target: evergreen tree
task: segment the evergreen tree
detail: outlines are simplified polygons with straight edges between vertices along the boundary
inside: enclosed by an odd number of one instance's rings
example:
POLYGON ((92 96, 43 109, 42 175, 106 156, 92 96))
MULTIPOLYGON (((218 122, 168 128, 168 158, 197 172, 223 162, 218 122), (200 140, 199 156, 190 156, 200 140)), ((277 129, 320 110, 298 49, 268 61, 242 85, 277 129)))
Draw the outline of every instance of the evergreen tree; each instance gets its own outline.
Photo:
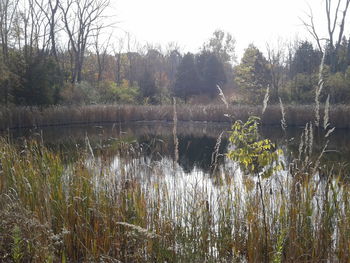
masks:
POLYGON ((349 40, 347 44, 346 60, 347 67, 348 66, 350 66, 350 37, 349 40))
POLYGON ((154 76, 153 75, 150 71, 146 68, 140 80, 139 81, 139 85, 142 97, 145 98, 147 98, 149 103, 154 104, 158 103, 157 102, 157 100, 156 96, 158 92, 157 89, 154 76))
POLYGON ((223 64, 216 55, 210 52, 202 52, 197 58, 197 66, 200 77, 201 83, 201 88, 200 93, 208 94, 209 96, 213 97, 218 94, 217 85, 221 86, 226 83, 226 78, 223 64))
POLYGON ((194 55, 188 52, 183 58, 177 70, 175 82, 173 89, 173 94, 177 97, 184 99, 186 101, 191 96, 199 93, 199 88, 200 82, 197 71, 195 63, 194 55))
POLYGON ((336 72, 344 72, 347 70, 348 64, 348 60, 347 62, 348 57, 347 52, 348 54, 348 39, 347 41, 346 37, 343 37, 341 44, 338 47, 336 57, 336 63, 335 68, 336 72))
POLYGON ((312 43, 311 43, 307 41, 302 41, 304 42, 299 43, 298 47, 297 47, 291 63, 291 73, 292 77, 300 73, 305 73, 310 75, 311 74, 318 71, 322 56, 322 54, 313 47, 312 43))
POLYGON ((19 76, 20 82, 14 89, 15 104, 34 105, 44 105, 57 104, 59 100, 59 93, 58 89, 62 86, 63 81, 63 77, 56 62, 55 62, 54 58, 41 54, 35 57, 26 65, 20 60, 18 62, 21 66, 25 66, 22 70, 20 70, 15 73, 19 76))

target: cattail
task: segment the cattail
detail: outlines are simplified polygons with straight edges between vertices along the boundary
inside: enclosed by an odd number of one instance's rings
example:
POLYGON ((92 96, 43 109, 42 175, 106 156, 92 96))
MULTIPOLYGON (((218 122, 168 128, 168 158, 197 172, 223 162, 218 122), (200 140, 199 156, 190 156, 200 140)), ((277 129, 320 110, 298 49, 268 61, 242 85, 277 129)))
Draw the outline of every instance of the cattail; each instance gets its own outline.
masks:
POLYGON ((335 128, 334 126, 332 129, 328 130, 328 131, 325 136, 325 138, 327 138, 334 132, 335 128))
POLYGON ((213 173, 214 172, 215 174, 217 167, 217 163, 219 155, 219 151, 222 139, 223 132, 221 132, 221 133, 218 137, 214 148, 214 152, 212 154, 211 162, 211 166, 214 167, 213 173))
POLYGON ((309 152, 309 156, 312 156, 313 142, 314 139, 313 134, 313 127, 312 122, 310 122, 309 129, 309 142, 308 140, 309 146, 308 144, 309 152))
POLYGON ((265 97, 264 96, 263 106, 262 113, 263 115, 267 107, 269 99, 269 85, 266 90, 265 97))
POLYGON ((326 130, 330 124, 329 121, 329 105, 330 95, 328 95, 327 98, 325 106, 324 121, 324 130, 326 130))
POLYGON ((174 125, 173 130, 174 146, 175 146, 174 153, 174 161, 175 163, 178 162, 179 156, 178 148, 179 144, 177 134, 177 115, 176 104, 176 100, 177 99, 173 98, 173 121, 174 125))
POLYGON ((303 151, 305 156, 307 156, 308 152, 309 142, 309 123, 307 123, 304 129, 304 147, 303 151))
POLYGON ((299 161, 301 158, 304 146, 304 131, 301 135, 300 142, 298 150, 299 155, 298 156, 299 161))
POLYGON ((222 90, 219 85, 216 85, 219 91, 219 95, 221 99, 226 106, 227 110, 229 106, 224 94, 222 90))
POLYGON ((286 131, 287 125, 285 115, 286 117, 285 109, 282 102, 282 100, 279 96, 280 107, 282 116, 281 122, 281 126, 284 132, 286 131))
POLYGON ((87 135, 87 134, 86 132, 85 138, 85 142, 86 146, 90 153, 93 160, 95 159, 92 147, 91 146, 89 139, 87 135))
POLYGON ((321 159, 325 153, 329 143, 329 141, 327 141, 324 146, 321 152, 315 162, 315 165, 314 165, 312 173, 315 174, 320 164, 321 159))
POLYGON ((324 52, 323 55, 320 66, 319 71, 319 79, 318 84, 316 88, 315 97, 315 126, 318 127, 319 127, 320 123, 320 103, 319 98, 320 100, 320 95, 322 91, 324 83, 323 76, 323 69, 325 57, 326 52, 324 52))

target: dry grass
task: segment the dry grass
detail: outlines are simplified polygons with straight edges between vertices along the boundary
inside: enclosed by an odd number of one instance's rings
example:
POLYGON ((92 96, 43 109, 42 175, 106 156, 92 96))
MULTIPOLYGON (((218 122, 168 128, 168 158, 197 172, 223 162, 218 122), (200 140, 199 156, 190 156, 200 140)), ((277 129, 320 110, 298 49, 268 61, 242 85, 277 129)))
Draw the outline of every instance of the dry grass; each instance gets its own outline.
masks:
MULTIPOLYGON (((144 163, 137 148, 122 144, 119 149, 120 165, 116 171, 111 170, 108 162, 87 162, 88 153, 82 154, 80 158, 66 167, 59 156, 38 143, 31 142, 20 148, 2 139, 0 143, 0 162, 1 166, 0 187, 0 254, 2 262, 175 262, 262 262, 265 257, 265 230, 263 222, 261 202, 257 194, 256 181, 253 176, 241 176, 236 166, 226 165, 227 169, 220 171, 221 180, 194 181, 181 187, 176 177, 168 181, 163 165, 144 163), (218 181, 213 186, 212 181, 218 181)), ((333 177, 331 171, 321 170, 315 173, 316 160, 310 159, 307 164, 304 158, 293 162, 289 173, 277 175, 261 183, 267 218, 267 239, 269 258, 277 262, 347 262, 350 256, 350 186, 333 177)))
MULTIPOLYGON (((129 122, 136 121, 152 121, 156 120, 173 121, 173 106, 138 106, 126 105, 122 106, 114 105, 94 105, 92 106, 76 106, 72 107, 60 106, 55 106, 43 109, 35 108, 20 107, 12 108, 4 108, 0 109, 0 129, 5 130, 9 128, 38 127, 47 126, 81 124, 129 122)), ((199 121, 222 122, 228 122, 239 119, 245 121, 250 116, 261 116, 262 107, 244 106, 229 106, 228 108, 224 105, 178 105, 177 110, 177 117, 179 121, 199 121), (227 118, 228 114, 231 118, 227 118)), ((288 126, 303 126, 307 123, 314 120, 314 106, 299 106, 285 105, 285 116, 288 126)), ((329 111, 329 117, 332 121, 331 126, 335 126, 338 128, 350 128, 350 106, 344 105, 337 105, 331 107, 329 111)), ((280 125, 281 117, 280 105, 268 105, 262 117, 262 125, 280 125)), ((320 113, 326 112, 320 106, 320 113)), ((320 116, 321 120, 324 117, 320 116)))

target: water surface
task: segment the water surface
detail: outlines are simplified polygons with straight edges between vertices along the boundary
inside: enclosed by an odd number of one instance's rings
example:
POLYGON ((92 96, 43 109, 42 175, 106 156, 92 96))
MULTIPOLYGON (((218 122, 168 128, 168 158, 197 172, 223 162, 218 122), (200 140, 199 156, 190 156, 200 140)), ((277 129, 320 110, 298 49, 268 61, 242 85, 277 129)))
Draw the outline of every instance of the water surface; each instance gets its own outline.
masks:
MULTIPOLYGON (((174 162, 176 148, 174 142, 174 127, 172 122, 137 122, 108 125, 49 127, 37 129, 15 130, 9 132, 11 138, 15 141, 20 142, 25 139, 34 138, 40 139, 49 147, 60 152, 65 156, 72 157, 78 152, 92 149, 95 158, 99 157, 119 158, 117 149, 120 143, 137 145, 137 150, 150 162, 174 162)), ((176 128, 176 136, 178 140, 178 158, 177 163, 185 174, 197 173, 210 174, 213 170, 213 154, 218 138, 222 133, 216 166, 221 167, 226 165, 225 156, 229 146, 228 138, 231 125, 221 123, 187 122, 179 122, 176 128)), ((328 142, 328 147, 322 158, 323 163, 331 166, 342 163, 346 164, 350 159, 350 138, 347 130, 338 129, 329 138, 325 138, 322 131, 315 131, 313 143, 313 154, 317 156, 328 142)), ((285 151, 283 160, 287 163, 298 155, 300 140, 303 128, 288 128, 285 133, 279 126, 263 126, 260 130, 262 138, 268 138, 285 151)))

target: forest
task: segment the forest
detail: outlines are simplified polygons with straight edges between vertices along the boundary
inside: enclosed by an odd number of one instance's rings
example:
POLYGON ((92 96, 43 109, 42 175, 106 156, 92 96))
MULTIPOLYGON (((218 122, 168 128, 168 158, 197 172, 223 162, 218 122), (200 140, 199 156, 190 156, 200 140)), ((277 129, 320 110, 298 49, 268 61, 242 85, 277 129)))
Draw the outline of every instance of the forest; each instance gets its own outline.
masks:
POLYGON ((268 88, 271 102, 278 102, 280 97, 285 104, 310 104, 314 102, 315 89, 319 81, 319 66, 324 57, 323 78, 323 90, 320 99, 324 101, 329 94, 331 104, 346 104, 350 97, 350 38, 343 32, 347 8, 341 17, 329 18, 329 37, 323 46, 315 30, 312 18, 304 22, 305 28, 312 33, 310 39, 297 39, 293 41, 280 41, 276 48, 266 43, 266 50, 260 50, 252 44, 248 45, 239 61, 235 49, 237 40, 230 33, 219 29, 214 32, 196 53, 185 52, 175 43, 171 43, 165 47, 153 44, 140 45, 128 32, 117 38, 110 33, 109 17, 105 14, 110 4, 109 0, 49 0, 0 0, 0 7, 0 94, 0 103, 5 106, 21 105, 32 106, 106 104, 170 104, 174 96, 184 103, 197 104, 217 103, 218 99, 218 86, 223 90, 230 104, 262 104, 264 95, 268 88), (340 31, 335 34, 339 24, 340 31))

